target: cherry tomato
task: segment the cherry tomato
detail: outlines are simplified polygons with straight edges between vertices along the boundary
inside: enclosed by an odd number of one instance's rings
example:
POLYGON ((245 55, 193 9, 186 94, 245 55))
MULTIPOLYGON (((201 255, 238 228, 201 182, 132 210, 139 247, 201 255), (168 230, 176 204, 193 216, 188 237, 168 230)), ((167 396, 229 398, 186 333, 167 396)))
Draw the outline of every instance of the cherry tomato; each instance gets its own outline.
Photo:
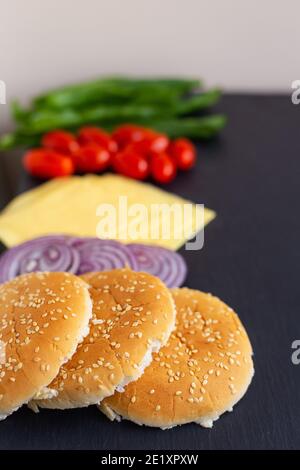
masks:
POLYGON ((153 154, 162 153, 167 149, 169 145, 169 141, 168 137, 162 134, 155 133, 152 131, 145 131, 144 137, 141 141, 130 144, 129 143, 130 147, 134 148, 137 152, 149 157, 153 154))
POLYGON ((74 161, 76 170, 80 172, 100 172, 104 170, 109 166, 110 162, 110 154, 107 149, 98 145, 94 143, 88 143, 90 144, 82 145, 79 149, 74 155, 74 161))
POLYGON ((42 141, 42 145, 45 147, 62 153, 71 154, 77 151, 79 147, 79 145, 72 133, 60 130, 49 132, 43 136, 42 141))
POLYGON ((80 129, 78 136, 78 140, 81 145, 85 144, 94 143, 106 149, 111 153, 116 153, 118 149, 117 142, 106 132, 100 128, 94 127, 84 127, 80 129))
POLYGON ((70 156, 64 155, 49 149, 34 149, 29 151, 24 155, 23 160, 23 164, 26 170, 32 175, 43 179, 47 179, 51 178, 58 177, 68 176, 74 173, 74 165, 72 160, 70 156))
POLYGON ((187 139, 181 138, 182 139, 177 139, 171 144, 170 149, 171 156, 173 157, 177 165, 180 170, 188 170, 194 166, 196 159, 196 149, 194 145, 187 139))
POLYGON ((162 183, 168 183, 172 181, 176 175, 176 166, 174 161, 169 155, 165 153, 161 153, 153 157, 151 161, 151 172, 153 177, 157 182, 162 183))
POLYGON ((146 158, 142 155, 129 148, 123 151, 116 154, 113 158, 113 167, 116 172, 128 177, 140 180, 144 180, 148 176, 149 172, 149 164, 146 158))
POLYGON ((112 133, 112 137, 117 143, 120 149, 124 149, 128 144, 141 141, 145 138, 145 134, 148 130, 140 126, 130 124, 126 124, 119 127, 112 133))
POLYGON ((149 148, 150 152, 159 153, 165 152, 167 149, 169 145, 169 140, 167 136, 163 134, 152 132, 152 136, 150 132, 148 139, 147 137, 145 142, 149 141, 149 148))

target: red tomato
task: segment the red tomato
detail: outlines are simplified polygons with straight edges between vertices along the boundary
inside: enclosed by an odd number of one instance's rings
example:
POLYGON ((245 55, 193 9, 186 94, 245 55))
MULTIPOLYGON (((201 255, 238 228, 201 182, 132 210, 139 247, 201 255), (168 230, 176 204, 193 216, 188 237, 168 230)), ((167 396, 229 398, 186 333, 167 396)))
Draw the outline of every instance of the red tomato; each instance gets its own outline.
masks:
POLYGON ((42 139, 42 145, 47 148, 60 152, 68 154, 71 154, 77 151, 79 147, 79 145, 73 134, 65 131, 59 130, 49 132, 44 135, 42 139))
POLYGON ((110 154, 107 149, 100 146, 94 143, 89 143, 81 146, 74 156, 74 161, 76 170, 80 172, 100 172, 104 170, 109 166, 110 162, 110 154))
POLYGON ((161 154, 154 156, 151 161, 151 169, 152 175, 155 180, 160 183, 169 183, 175 178, 176 174, 176 166, 174 161, 169 155, 165 153, 161 153, 161 154))
POLYGON ((171 144, 170 151, 171 155, 174 159, 177 165, 180 170, 188 170, 194 166, 196 159, 196 149, 194 145, 187 139, 182 138, 176 140, 171 144))
POLYGON ((128 177, 140 180, 144 179, 148 176, 149 172, 149 164, 146 158, 142 155, 129 148, 123 151, 116 154, 113 158, 113 167, 116 172, 128 177))
POLYGON ((145 132, 143 140, 129 144, 130 147, 135 149, 135 151, 144 155, 148 157, 152 154, 162 153, 167 149, 169 145, 169 141, 168 137, 162 134, 158 134, 151 131, 145 132))
POLYGON ((167 136, 166 135, 153 132, 151 137, 151 135, 150 134, 148 140, 146 137, 146 142, 149 141, 149 147, 150 152, 159 153, 166 151, 169 145, 169 140, 167 136))
POLYGON ((47 179, 57 177, 67 176, 74 173, 74 165, 72 159, 68 156, 54 151, 49 149, 34 149, 29 151, 24 155, 23 160, 23 164, 26 170, 32 175, 43 179, 47 179))
POLYGON ((145 138, 145 134, 148 130, 140 126, 128 124, 119 127, 112 133, 112 137, 117 143, 120 149, 122 149, 128 145, 128 144, 141 141, 145 138))
POLYGON ((81 145, 85 144, 94 143, 106 149, 111 153, 116 153, 118 149, 117 142, 111 138, 109 134, 100 128, 94 127, 84 127, 80 129, 78 136, 78 140, 81 145))

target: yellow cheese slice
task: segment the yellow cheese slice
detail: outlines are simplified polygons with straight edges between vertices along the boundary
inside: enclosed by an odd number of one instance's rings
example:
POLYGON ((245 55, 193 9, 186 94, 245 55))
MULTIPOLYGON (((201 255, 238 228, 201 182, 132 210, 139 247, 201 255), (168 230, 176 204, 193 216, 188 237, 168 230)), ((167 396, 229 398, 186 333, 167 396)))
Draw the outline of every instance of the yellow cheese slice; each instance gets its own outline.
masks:
POLYGON ((80 177, 73 177, 71 178, 67 177, 51 179, 50 181, 17 196, 3 209, 2 214, 10 214, 17 210, 21 209, 25 207, 29 204, 32 204, 43 197, 43 195, 48 195, 52 191, 57 189, 63 186, 66 187, 66 185, 72 184, 80 177))
POLYGON ((9 204, 0 216, 0 238, 6 246, 10 247, 32 238, 44 235, 61 233, 79 236, 88 236, 117 239, 126 242, 135 242, 155 244, 176 250, 192 237, 215 217, 215 212, 205 208, 203 213, 197 205, 178 196, 157 188, 151 184, 140 182, 117 175, 111 174, 99 175, 87 175, 83 177, 73 177, 66 179, 59 179, 45 183, 37 188, 19 196, 9 204))

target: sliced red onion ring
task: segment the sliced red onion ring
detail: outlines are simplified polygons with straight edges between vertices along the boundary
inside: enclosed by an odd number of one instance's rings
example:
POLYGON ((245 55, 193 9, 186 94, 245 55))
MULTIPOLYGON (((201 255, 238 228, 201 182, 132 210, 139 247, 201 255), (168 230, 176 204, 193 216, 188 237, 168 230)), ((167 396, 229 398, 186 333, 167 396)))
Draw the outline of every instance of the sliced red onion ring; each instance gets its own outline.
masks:
POLYGON ((6 251, 0 258, 0 283, 6 282, 21 274, 36 271, 63 271, 78 274, 94 271, 110 270, 127 266, 136 271, 145 271, 159 277, 169 287, 179 287, 185 279, 187 270, 185 262, 181 255, 165 248, 155 246, 139 244, 132 244, 126 245, 114 240, 106 240, 89 237, 82 238, 63 235, 51 235, 33 239, 6 251))
POLYGON ((10 249, 3 254, 0 259, 0 283, 8 281, 21 274, 37 271, 67 271, 73 273, 78 271, 80 260, 80 256, 76 249, 72 247, 71 242, 72 238, 65 236, 49 236, 41 237, 28 241, 10 249))
POLYGON ((94 238, 79 238, 73 243, 73 247, 77 249, 80 259, 80 263, 77 274, 82 274, 88 272, 110 270, 127 266, 134 270, 137 270, 138 264, 134 254, 127 247, 127 246, 117 241, 94 238))
POLYGON ((139 244, 128 244, 127 246, 136 257, 138 264, 138 270, 147 272, 158 277, 170 288, 181 286, 185 279, 186 278, 187 268, 184 258, 180 254, 159 246, 139 244))

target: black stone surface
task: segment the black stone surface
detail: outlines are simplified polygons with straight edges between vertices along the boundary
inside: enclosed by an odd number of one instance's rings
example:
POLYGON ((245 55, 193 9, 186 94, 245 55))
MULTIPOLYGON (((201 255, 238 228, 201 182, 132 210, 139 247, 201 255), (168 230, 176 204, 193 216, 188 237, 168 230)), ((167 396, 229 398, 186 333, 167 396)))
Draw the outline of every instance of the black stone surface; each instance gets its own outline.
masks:
MULTIPOLYGON (((189 272, 186 285, 215 293, 235 309, 239 314, 249 333, 253 346, 256 373, 249 391, 232 413, 227 413, 209 430, 191 424, 165 431, 137 426, 129 422, 111 423, 94 407, 69 411, 42 411, 36 415, 24 407, 0 424, 0 449, 187 449, 300 449, 300 367, 291 363, 291 342, 300 337, 300 247, 300 106, 292 105, 289 96, 268 96, 226 95, 219 106, 220 110, 228 114, 230 122, 218 140, 199 145, 198 165, 194 171, 180 175, 167 189, 217 210, 218 216, 206 229, 204 249, 198 252, 182 251, 188 263, 189 272)), ((0 155, 0 200, 2 207, 16 194, 35 184, 23 172, 20 165, 20 152, 0 155)))

